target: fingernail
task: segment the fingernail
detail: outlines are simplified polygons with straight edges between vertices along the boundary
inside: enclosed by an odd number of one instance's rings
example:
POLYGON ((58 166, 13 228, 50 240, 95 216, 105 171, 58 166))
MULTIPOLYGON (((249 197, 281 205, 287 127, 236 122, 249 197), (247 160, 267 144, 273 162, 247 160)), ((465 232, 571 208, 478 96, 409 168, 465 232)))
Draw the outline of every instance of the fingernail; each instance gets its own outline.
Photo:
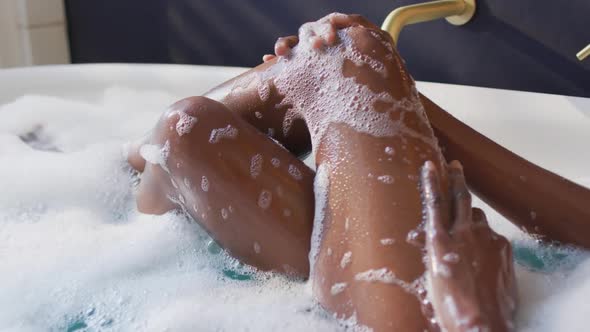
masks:
POLYGON ((455 168, 461 170, 463 170, 463 167, 461 163, 457 160, 453 160, 449 165, 450 167, 455 168))
POLYGON ((424 163, 423 168, 426 171, 430 171, 435 169, 435 166, 433 162, 429 160, 424 163))

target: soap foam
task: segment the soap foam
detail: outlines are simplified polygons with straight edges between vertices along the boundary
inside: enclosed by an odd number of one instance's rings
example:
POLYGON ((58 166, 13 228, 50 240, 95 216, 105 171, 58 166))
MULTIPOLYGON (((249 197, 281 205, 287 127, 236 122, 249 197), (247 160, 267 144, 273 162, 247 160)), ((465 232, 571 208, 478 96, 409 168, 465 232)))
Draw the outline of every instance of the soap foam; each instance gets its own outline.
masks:
MULTIPOLYGON (((88 330, 120 331, 203 330, 229 330, 336 331, 354 328, 354 318, 340 325, 313 302, 306 285, 248 269, 226 255, 199 226, 177 213, 154 216, 137 213, 132 189, 137 179, 124 162, 123 143, 139 137, 152 128, 165 108, 182 97, 156 91, 138 91, 117 87, 107 89, 99 100, 91 102, 46 96, 24 96, 0 108, 0 330, 26 331, 65 330, 86 326, 88 330), (249 276, 251 280, 235 281, 235 274, 249 276), (25 142, 22 137, 33 137, 38 140, 25 142)), ((590 262, 587 251, 567 248, 559 251, 565 255, 563 262, 545 270, 532 269, 522 264, 515 265, 520 299, 517 320, 518 331, 585 331, 590 310, 586 303, 590 293, 590 262)), ((493 228, 516 243, 527 246, 544 261, 550 261, 543 255, 548 249, 528 237, 483 203, 474 197, 474 205, 484 209, 493 228)), ((318 171, 316 178, 316 219, 322 219, 329 182, 327 169, 318 171)), ((310 257, 317 255, 321 227, 315 227, 310 257)), ((380 274, 374 271, 359 277, 369 280, 380 274)), ((312 167, 316 163, 310 158, 305 162, 312 167)), ((238 210, 231 218, 240 218, 238 210)), ((382 275, 389 282, 388 274, 382 275)))
POLYGON ((406 126, 404 122, 404 113, 409 112, 415 114, 426 122, 426 117, 417 92, 414 87, 411 96, 396 101, 388 92, 374 92, 367 85, 358 83, 354 77, 344 77, 342 70, 346 61, 351 61, 358 65, 367 65, 382 75, 386 74, 384 64, 361 53, 347 33, 347 29, 338 30, 339 44, 320 50, 314 49, 315 31, 321 31, 330 28, 326 20, 304 24, 300 29, 298 45, 292 50, 289 56, 280 56, 276 65, 267 70, 276 74, 274 83, 279 93, 285 96, 280 105, 290 107, 283 121, 283 133, 288 134, 294 119, 301 118, 305 119, 310 131, 312 142, 320 142, 330 125, 336 123, 343 124, 358 132, 364 133, 378 137, 391 137, 399 135, 416 138, 437 149, 436 141, 406 126), (391 105, 384 111, 376 109, 376 103, 391 105), (392 119, 391 112, 400 112, 401 116, 397 119, 392 119))
POLYGON ((327 201, 330 183, 329 178, 329 166, 326 164, 321 164, 318 168, 314 180, 314 188, 315 204, 314 219, 309 256, 310 266, 310 275, 313 280, 314 275, 313 273, 316 260, 320 250, 321 240, 323 232, 323 223, 327 206, 327 201))
MULTIPOLYGON (((139 152, 141 156, 149 163, 156 165, 158 165, 168 173, 170 173, 167 165, 167 161, 170 151, 170 145, 169 141, 165 141, 164 147, 156 144, 143 144, 140 148, 139 152)), ((173 182, 174 187, 178 188, 177 183, 173 182)))
POLYGON ((238 133, 238 129, 228 124, 226 127, 218 128, 212 130, 210 134, 209 143, 215 144, 217 143, 222 139, 234 139, 237 137, 238 133))
POLYGON ((263 158, 261 154, 257 154, 253 156, 252 157, 250 163, 250 173, 251 177, 255 179, 256 178, 261 174, 263 165, 263 158))
POLYGON ((182 111, 178 111, 177 113, 179 114, 179 119, 176 125, 176 129, 178 136, 182 136, 191 132, 193 127, 197 122, 198 121, 197 117, 191 116, 182 111))
MULTIPOLYGON (((122 88, 112 88, 105 91, 100 99, 90 102, 43 96, 25 96, 0 108, 0 330, 23 331, 98 331, 227 330, 332 331, 342 329, 338 323, 316 306, 304 284, 270 274, 257 272, 240 264, 219 249, 215 250, 210 237, 195 223, 178 213, 168 213, 161 216, 144 215, 136 211, 133 190, 138 179, 125 163, 123 143, 142 136, 153 127, 166 107, 182 97, 154 91, 138 91, 122 88), (31 132, 43 133, 26 142, 19 137, 31 132)), ((144 147, 144 154, 153 162, 160 164, 164 161, 163 146, 144 147)), ((198 188, 208 189, 208 180, 193 179, 198 188)), ((240 218, 238 211, 227 206, 227 217, 240 218)), ((184 181, 178 185, 191 185, 184 181)))

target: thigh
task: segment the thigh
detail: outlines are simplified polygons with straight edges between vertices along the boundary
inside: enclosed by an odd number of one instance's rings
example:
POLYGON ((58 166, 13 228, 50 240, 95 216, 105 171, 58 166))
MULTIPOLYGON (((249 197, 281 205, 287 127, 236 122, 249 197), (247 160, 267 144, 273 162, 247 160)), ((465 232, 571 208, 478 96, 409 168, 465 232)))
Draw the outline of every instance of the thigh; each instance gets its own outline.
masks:
POLYGON ((225 248, 235 257, 246 263, 265 270, 271 269, 284 271, 307 277, 309 266, 308 255, 314 210, 313 187, 314 172, 280 145, 250 125, 222 104, 204 97, 190 97, 182 100, 171 106, 164 114, 151 135, 150 141, 139 148, 140 155, 147 161, 138 190, 138 207, 142 212, 161 213, 173 208, 181 207, 205 228, 219 244, 225 248))

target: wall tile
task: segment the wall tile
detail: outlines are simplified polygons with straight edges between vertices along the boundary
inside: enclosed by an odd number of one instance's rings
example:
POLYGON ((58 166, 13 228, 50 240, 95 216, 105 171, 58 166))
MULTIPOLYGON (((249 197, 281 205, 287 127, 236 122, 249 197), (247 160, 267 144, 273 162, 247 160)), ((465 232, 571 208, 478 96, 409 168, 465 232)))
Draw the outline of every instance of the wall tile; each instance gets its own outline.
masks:
POLYGON ((48 64, 64 64, 70 62, 68 45, 65 27, 64 25, 58 26, 53 26, 25 29, 29 34, 31 58, 31 64, 35 65, 48 64))
POLYGON ((19 25, 24 26, 37 26, 58 23, 62 23, 65 21, 64 0, 18 0, 19 10, 19 25))

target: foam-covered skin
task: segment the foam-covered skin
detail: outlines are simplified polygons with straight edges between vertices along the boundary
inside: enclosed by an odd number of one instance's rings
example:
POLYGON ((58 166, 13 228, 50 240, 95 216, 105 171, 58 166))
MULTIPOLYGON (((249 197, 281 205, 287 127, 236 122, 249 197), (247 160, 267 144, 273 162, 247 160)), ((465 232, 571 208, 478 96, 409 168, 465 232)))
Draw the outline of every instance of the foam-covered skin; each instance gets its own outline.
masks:
MULTIPOLYGON (((297 153, 297 147, 305 147, 305 141, 293 136, 298 119, 304 119, 310 129, 320 173, 316 182, 317 222, 311 256, 316 271, 313 275, 314 293, 321 303, 340 317, 356 317, 359 322, 377 330, 422 330, 427 327, 419 302, 423 292, 421 283, 424 270, 420 243, 405 241, 420 231, 421 207, 418 185, 420 165, 426 160, 436 160, 438 167, 444 168, 444 162, 420 104, 417 92, 399 57, 394 51, 390 36, 373 26, 368 27, 358 16, 331 15, 315 23, 304 25, 300 31, 300 43, 285 55, 233 80, 229 93, 210 92, 207 96, 218 99, 261 131, 266 127, 254 121, 269 118, 277 138, 297 153), (273 123, 273 116, 282 120, 280 127, 273 123)), ((192 142, 194 150, 205 157, 198 157, 193 163, 209 164, 200 146, 207 142, 192 142)), ((293 246, 287 249, 279 245, 273 249, 279 255, 304 253, 293 246)), ((154 133, 166 132, 174 138, 174 123, 163 123, 154 133)), ((155 200, 144 199, 140 193, 138 202, 145 201, 144 210, 162 200, 162 194, 155 200)), ((166 183, 167 175, 161 174, 158 179, 167 185, 153 192, 175 191, 166 183)), ((213 229, 205 220, 205 225, 218 240, 227 229, 213 229)), ((168 165, 174 165, 173 156, 175 143, 171 143, 168 165)), ((255 147, 258 143, 243 137, 243 146, 255 147)), ((269 263, 245 259, 247 263, 260 267, 269 263)), ((149 184, 145 173, 141 181, 151 188, 159 188, 149 184)), ((160 138, 153 142, 165 147, 166 139, 160 138)), ((231 241, 220 241, 223 246, 230 246, 231 252, 231 241)), ((199 196, 177 199, 188 202, 199 196)), ((198 178, 198 174, 185 177, 191 179, 198 178)), ((147 174, 152 166, 148 163, 147 174)))
POLYGON ((248 124, 220 103, 204 97, 191 97, 178 101, 166 110, 147 141, 136 150, 131 151, 130 158, 132 165, 140 170, 145 166, 138 189, 137 204, 140 211, 145 213, 160 214, 172 209, 182 208, 203 226, 219 244, 241 261, 264 270, 275 270, 303 277, 308 277, 309 266, 306 254, 309 250, 314 207, 312 191, 314 173, 293 155, 248 124))
MULTIPOLYGON (((590 249, 590 237, 584 235, 590 232, 590 210, 585 207, 590 200, 590 190, 529 162, 504 148, 479 133, 452 116, 422 94, 421 100, 447 160, 461 160, 464 165, 466 178, 469 186, 478 196, 516 225, 531 233, 548 240, 555 240, 568 244, 573 244, 590 249)), ((269 127, 279 127, 284 113, 278 114, 267 122, 262 122, 253 115, 260 105, 264 111, 269 105, 258 100, 256 84, 252 84, 246 88, 235 89, 237 81, 248 82, 256 81, 260 74, 276 64, 277 58, 272 55, 265 55, 266 62, 251 70, 211 90, 207 95, 221 101, 259 129, 265 131, 269 127)), ((307 153, 311 148, 305 125, 298 121, 292 127, 288 135, 276 138, 294 153, 299 155, 307 153)), ((374 29, 379 29, 358 15, 341 15, 336 18, 335 27, 340 28, 350 25, 359 25, 374 29)), ((274 50, 280 55, 284 55, 299 40, 294 36, 279 39, 274 50)), ((281 98, 273 94, 274 98, 281 98)))
POLYGON ((275 75, 283 69, 275 66, 276 59, 264 63, 210 90, 204 96, 218 101, 222 103, 260 131, 269 134, 291 152, 297 155, 304 155, 310 152, 311 144, 308 132, 304 122, 300 120, 295 120, 289 133, 283 133, 282 128, 283 119, 289 108, 289 105, 279 105, 283 98, 272 83, 268 81, 268 77, 275 75))
MULTIPOLYGON (((220 98, 218 97, 223 95, 225 89, 226 93, 228 85, 223 86, 220 88, 212 90, 219 99, 235 111, 236 111, 252 123, 254 118, 259 119, 263 117, 255 116, 255 111, 260 112, 261 109, 263 111, 268 108, 258 108, 261 102, 264 104, 264 98, 262 98, 256 84, 244 85, 244 82, 252 82, 251 78, 252 73, 256 73, 264 71, 268 74, 267 68, 272 67, 277 60, 267 58, 270 62, 262 65, 251 71, 241 76, 241 80, 235 79, 230 85, 234 91, 220 98), (249 96, 248 102, 244 103, 240 102, 240 97, 249 96), (240 81, 240 85, 235 83, 240 81), (236 93, 237 90, 241 93, 236 93)), ((283 142, 295 152, 307 150, 305 142, 295 138, 299 136, 305 138, 305 133, 299 130, 294 125, 289 133, 283 137, 276 137, 283 142), (298 133, 303 133, 302 135, 295 135, 298 133)), ((280 96, 275 95, 274 86, 270 85, 272 98, 276 98, 280 99, 280 96)), ((271 121, 267 126, 274 127, 278 127, 278 124, 271 121)), ((280 114, 272 121, 279 121, 284 114, 280 114)), ((258 128, 264 130, 266 126, 258 124, 258 128)), ((433 112, 432 107, 428 106, 429 113, 433 112)), ((433 120, 434 126, 438 123, 433 120)), ((455 123, 461 123, 454 119, 455 123)), ((272 100, 267 97, 266 101, 272 100)), ((445 112, 439 109, 440 112, 445 112)))
POLYGON ((298 45, 279 59, 274 66, 282 68, 272 79, 277 90, 285 96, 282 103, 293 106, 282 125, 288 132, 290 117, 302 117, 310 130, 318 170, 315 183, 316 215, 311 254, 313 292, 322 305, 340 317, 355 317, 361 323, 377 331, 394 330, 423 330, 428 327, 420 303, 424 291, 422 284, 424 269, 420 242, 416 239, 410 241, 421 229, 421 201, 418 186, 420 166, 427 160, 434 160, 439 168, 444 168, 444 162, 421 106, 417 92, 399 57, 394 51, 390 37, 382 31, 357 24, 339 30, 332 17, 343 17, 338 14, 301 26, 298 45))
MULTIPOLYGON (((315 215, 325 217, 319 221, 314 239, 316 245, 311 254, 315 263, 314 293, 323 305, 341 317, 356 317, 359 322, 377 330, 422 330, 428 326, 419 302, 423 292, 421 283, 424 270, 420 243, 405 241, 420 231, 421 205, 418 187, 420 165, 426 160, 435 160, 442 169, 444 163, 422 109, 412 81, 393 47, 389 36, 357 16, 332 15, 300 30, 301 43, 291 52, 289 47, 281 48, 281 39, 277 44, 278 58, 266 57, 266 63, 209 92, 207 96, 217 99, 262 131, 266 131, 261 122, 270 114, 281 120, 283 137, 276 137, 295 153, 305 150, 305 135, 292 135, 300 130, 284 119, 304 118, 310 128, 320 172, 316 181, 316 201, 321 203, 315 215), (322 105, 326 100, 340 104, 322 105), (325 82, 311 82, 308 78, 319 79, 325 82), (265 109, 270 113, 255 115, 265 109), (339 43, 340 38, 346 39, 346 43, 339 43), (322 50, 323 43, 331 46, 322 50)), ((286 46, 293 46, 298 40, 291 38, 286 46)))
POLYGON ((515 328, 513 320, 517 302, 516 284, 511 247, 507 239, 496 233, 488 226, 485 214, 480 209, 472 208, 470 194, 466 186, 460 162, 454 161, 449 165, 450 194, 444 192, 440 189, 438 172, 429 161, 423 169, 421 180, 425 208, 426 226, 426 262, 429 285, 429 294, 439 325, 447 332, 486 331, 513 331, 515 328), (451 202, 451 210, 444 210, 440 207, 448 198, 451 202))
MULTIPOLYGON (((203 96, 219 101, 238 114, 245 120, 262 132, 267 133, 271 130, 273 138, 280 142, 283 146, 293 153, 299 156, 309 153, 311 149, 311 143, 308 130, 304 121, 295 118, 287 134, 282 131, 283 120, 290 106, 286 104, 280 104, 284 96, 278 92, 271 78, 286 69, 282 66, 275 66, 278 60, 277 56, 286 56, 299 41, 297 36, 280 37, 274 45, 275 55, 268 54, 263 56, 264 62, 256 67, 211 89, 203 96)), ((360 15, 349 15, 339 14, 337 15, 329 15, 333 27, 330 38, 334 38, 336 30, 353 25, 369 27, 375 30, 380 29, 360 15)))

